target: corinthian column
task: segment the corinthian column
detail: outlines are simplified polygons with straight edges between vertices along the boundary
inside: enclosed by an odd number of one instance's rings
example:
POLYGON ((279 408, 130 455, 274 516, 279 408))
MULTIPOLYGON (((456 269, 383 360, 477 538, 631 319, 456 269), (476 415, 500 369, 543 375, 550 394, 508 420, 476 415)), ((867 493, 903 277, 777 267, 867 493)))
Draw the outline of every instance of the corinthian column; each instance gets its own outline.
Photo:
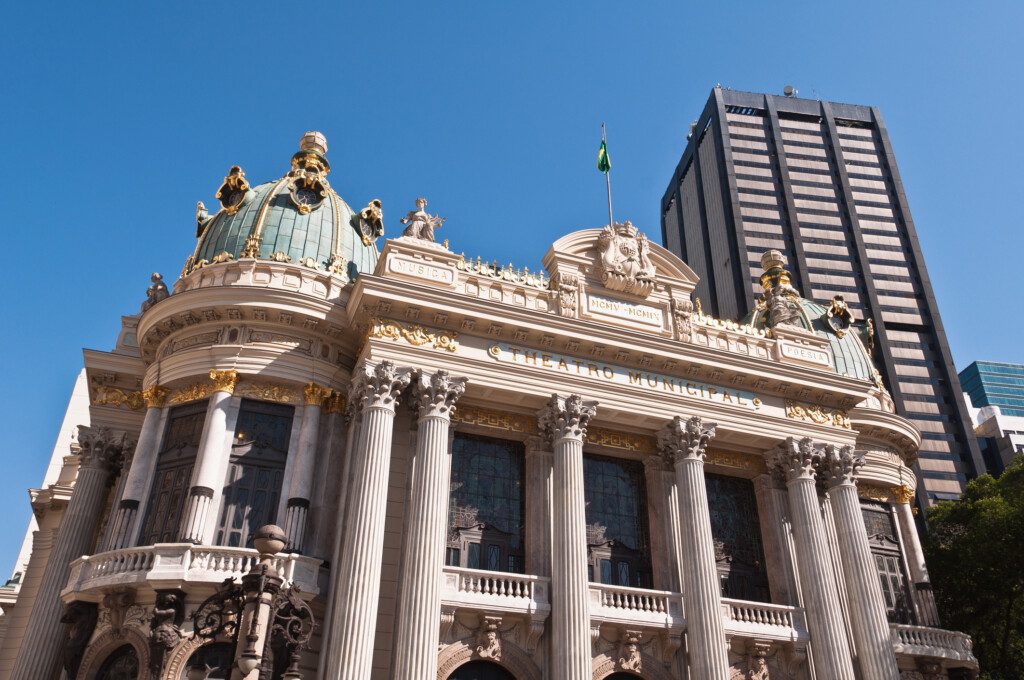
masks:
POLYGON ((324 680, 367 680, 370 676, 378 605, 393 423, 399 394, 410 383, 410 369, 397 369, 392 362, 384 361, 374 367, 363 366, 354 379, 349 402, 362 411, 362 422, 354 454, 352 479, 339 562, 332 577, 333 590, 332 615, 329 634, 331 642, 325 647, 328 657, 324 680))
POLYGON ((892 680, 899 677, 878 574, 870 550, 855 483, 856 469, 863 465, 864 456, 849 446, 840 448, 829 444, 825 446, 819 465, 819 473, 828 488, 841 556, 842 567, 847 590, 854 641, 863 680, 892 680))
POLYGON ((292 471, 284 529, 289 541, 287 549, 292 552, 302 553, 306 546, 306 530, 315 470, 315 463, 321 412, 324 402, 331 395, 331 390, 310 381, 304 388, 305 405, 295 458, 291 461, 292 471))
POLYGON ((852 661, 841 614, 840 601, 829 563, 829 550, 816 487, 815 468, 821 456, 809 438, 798 440, 791 437, 779 448, 769 454, 769 463, 785 480, 788 492, 801 590, 810 633, 810 644, 816 677, 832 680, 854 680, 852 661))
POLYGON ((555 393, 539 415, 539 426, 551 443, 553 454, 553 482, 554 490, 552 540, 552 666, 551 676, 560 680, 589 680, 592 676, 592 660, 588 600, 589 594, 582 448, 588 422, 595 415, 597 402, 583 400, 578 394, 562 398, 555 393))
POLYGON ((202 543, 206 536, 215 489, 224 486, 229 453, 227 447, 227 410, 238 380, 238 373, 234 370, 211 370, 209 375, 214 384, 214 391, 210 397, 196 461, 181 531, 181 540, 187 542, 202 543))
POLYGON ((81 460, 75 484, 61 523, 30 613, 22 644, 11 675, 11 680, 35 680, 55 677, 61 666, 62 650, 66 637, 66 624, 61 622, 62 608, 60 593, 67 581, 70 561, 91 552, 93 538, 99 522, 112 472, 118 468, 121 458, 132 445, 124 433, 115 433, 108 429, 80 427, 78 436, 81 460))
POLYGON ((130 547, 135 544, 138 529, 137 524, 137 517, 141 503, 148 493, 153 479, 161 437, 160 424, 169 390, 158 385, 154 385, 142 392, 147 409, 139 437, 124 484, 123 491, 112 521, 107 550, 113 550, 130 547))
POLYGON ((720 587, 717 573, 706 486, 703 467, 708 443, 715 433, 715 423, 704 424, 697 416, 685 420, 677 415, 658 435, 659 448, 673 460, 678 494, 682 560, 681 569, 683 601, 686 619, 690 669, 691 677, 712 680, 727 680, 730 670, 724 626, 722 618, 720 587))
POLYGON ((437 673, 437 652, 439 640, 442 573, 448 519, 451 460, 449 446, 450 415, 456 402, 465 391, 466 378, 451 378, 447 371, 441 370, 431 376, 418 375, 413 388, 414 407, 418 414, 415 458, 412 467, 406 529, 404 535, 399 607, 398 605, 395 666, 392 676, 395 680, 418 680, 435 677, 437 673))
POLYGON ((900 533, 901 542, 914 586, 913 601, 918 618, 916 622, 920 625, 936 627, 940 625, 934 597, 911 505, 915 496, 915 490, 905 485, 892 488, 891 492, 894 500, 894 507, 900 533))

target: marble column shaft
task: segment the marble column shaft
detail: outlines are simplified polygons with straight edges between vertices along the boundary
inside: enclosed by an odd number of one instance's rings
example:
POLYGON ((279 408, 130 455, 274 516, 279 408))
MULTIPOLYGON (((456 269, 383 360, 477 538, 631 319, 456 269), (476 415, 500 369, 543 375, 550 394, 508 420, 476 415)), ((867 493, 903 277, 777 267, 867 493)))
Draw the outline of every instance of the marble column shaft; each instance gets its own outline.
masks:
POLYGON ((850 446, 840 447, 825 444, 819 473, 827 484, 839 545, 855 646, 863 680, 895 680, 900 677, 893 648, 879 578, 869 546, 855 483, 856 470, 863 464, 863 454, 858 454, 850 446))
POLYGON ((893 489, 895 515, 898 523, 903 548, 912 582, 913 598, 919 625, 936 626, 940 624, 934 597, 913 512, 914 491, 907 486, 902 485, 893 489))
POLYGON ((111 474, 130 445, 123 433, 116 434, 104 428, 82 428, 78 429, 81 461, 74 487, 55 539, 40 585, 35 597, 21 646, 11 676, 11 680, 35 680, 55 677, 61 665, 63 647, 66 639, 66 624, 61 622, 63 610, 60 594, 68 579, 70 562, 91 552, 92 544, 106 497, 111 474))
POLYGON ((210 376, 214 383, 214 390, 210 397, 188 497, 182 522, 180 537, 183 542, 203 543, 208 532, 215 489, 223 487, 230 454, 227 449, 228 408, 239 376, 235 370, 220 371, 210 370, 210 376))
POLYGON ((706 485, 703 468, 708 443, 715 433, 715 423, 705 423, 697 416, 687 420, 677 416, 658 435, 659 447, 673 460, 679 505, 679 522, 682 552, 681 572, 683 601, 687 624, 687 636, 691 677, 709 680, 728 680, 730 670, 721 603, 720 587, 716 565, 706 485))
POLYGON ((138 532, 138 516, 140 508, 150 490, 157 461, 161 436, 160 427, 164 410, 164 406, 169 390, 158 385, 154 385, 142 392, 147 408, 137 444, 124 483, 123 490, 112 520, 107 549, 114 550, 134 546, 138 532))
POLYGON ((561 680, 590 680, 592 675, 586 523, 582 448, 588 422, 596 414, 596 402, 586 402, 578 395, 563 397, 553 395, 547 406, 539 413, 540 428, 551 442, 553 453, 553 481, 554 491, 552 515, 552 550, 551 677, 561 680))
POLYGON ((350 401, 362 409, 362 422, 353 461, 353 472, 340 560, 332 577, 333 596, 325 674, 325 680, 367 680, 371 674, 382 565, 382 550, 394 416, 399 395, 411 380, 409 369, 398 369, 388 360, 373 367, 363 366, 354 381, 350 401))
POLYGON ((781 447, 770 454, 770 462, 785 478, 787 487, 801 589, 810 635, 810 645, 816 677, 832 680, 854 680, 852 659, 841 614, 841 607, 837 588, 829 562, 830 556, 824 525, 819 506, 814 467, 820 456, 810 439, 788 438, 781 447))
POLYGON ((547 577, 551 574, 551 552, 553 485, 553 458, 548 441, 544 438, 534 436, 527 440, 525 459, 526 486, 525 509, 526 516, 525 539, 526 544, 525 563, 526 573, 547 577))
POLYGON ((306 536, 309 510, 314 478, 321 412, 324 401, 330 394, 330 390, 311 381, 304 389, 305 403, 297 447, 292 463, 291 479, 284 526, 285 533, 288 537, 287 551, 302 553, 306 548, 306 536))
POLYGON ((392 677, 396 680, 417 680, 434 677, 437 672, 437 653, 440 630, 441 591, 449 507, 451 458, 449 446, 450 415, 456 401, 465 392, 466 378, 451 378, 447 372, 442 370, 428 376, 421 374, 415 378, 413 393, 413 404, 418 413, 415 459, 412 467, 406 525, 403 541, 403 552, 396 631, 395 657, 392 677))

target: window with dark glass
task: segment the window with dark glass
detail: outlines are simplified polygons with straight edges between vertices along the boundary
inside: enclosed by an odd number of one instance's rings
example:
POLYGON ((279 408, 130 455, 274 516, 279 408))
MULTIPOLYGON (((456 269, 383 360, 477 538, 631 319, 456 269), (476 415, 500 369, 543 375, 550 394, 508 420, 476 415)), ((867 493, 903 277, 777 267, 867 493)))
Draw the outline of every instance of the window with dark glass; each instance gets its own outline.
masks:
POLYGON ((523 545, 524 517, 523 482, 524 448, 520 442, 457 433, 453 439, 449 523, 445 564, 469 568, 518 573, 524 572, 523 545))
POLYGON ((743 600, 771 602, 764 559, 762 539, 755 492, 752 482, 746 479, 707 473, 705 477, 716 562, 723 596, 743 600))
POLYGON ((139 662, 137 652, 132 645, 126 644, 113 651, 103 663, 95 676, 96 680, 136 680, 139 676, 139 662))
POLYGON ((907 581, 896 526, 891 507, 886 504, 861 499, 861 508, 869 544, 880 580, 888 619, 892 623, 913 623, 913 618, 907 581))
POLYGON ((216 539, 216 545, 252 547, 252 533, 262 525, 276 523, 276 514, 280 497, 294 411, 292 406, 266 403, 242 399, 231 449, 229 468, 225 484, 216 539))
POLYGON ((148 545, 177 541, 184 505, 190 485, 194 465, 204 424, 207 402, 203 401, 172 408, 169 413, 155 469, 153 482, 139 539, 139 545, 148 545))
POLYGON ((643 466, 640 462, 590 455, 584 457, 584 487, 586 510, 588 553, 591 580, 612 585, 651 588, 650 548, 646 509, 646 495, 643 466))

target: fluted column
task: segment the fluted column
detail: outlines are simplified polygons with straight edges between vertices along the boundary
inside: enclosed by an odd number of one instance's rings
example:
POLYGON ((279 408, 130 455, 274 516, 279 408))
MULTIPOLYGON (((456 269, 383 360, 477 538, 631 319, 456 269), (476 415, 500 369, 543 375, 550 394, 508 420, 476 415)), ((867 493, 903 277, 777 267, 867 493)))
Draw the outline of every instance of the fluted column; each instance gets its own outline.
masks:
POLYGON ((287 551, 301 553, 306 549, 306 531, 314 478, 321 412, 324 402, 331 395, 331 390, 311 381, 304 389, 305 404, 297 448, 291 464, 292 468, 291 480, 284 527, 284 531, 288 538, 287 551))
POLYGON ((395 680, 419 680, 436 676, 440 623, 441 590, 449 505, 451 459, 449 444, 450 415, 455 403, 465 391, 466 378, 451 378, 447 371, 441 370, 429 376, 418 374, 413 389, 413 405, 418 414, 415 458, 411 472, 409 501, 403 549, 394 669, 392 676, 395 680))
POLYGON ((201 437, 180 536, 183 542, 202 543, 207 532, 215 489, 223 487, 227 457, 227 410, 238 380, 238 373, 233 370, 211 370, 209 375, 214 384, 214 390, 210 397, 203 430, 201 437))
POLYGON ((899 673, 892 645, 879 578, 869 546, 855 482, 856 471, 864 463, 864 456, 849 446, 841 447, 825 444, 819 465, 819 474, 828 489, 839 545, 855 646, 863 680, 897 680, 899 673))
POLYGON ((582 449, 588 422, 596 413, 596 402, 583 400, 578 394, 562 397, 555 394, 539 415, 539 426, 551 443, 553 454, 553 504, 552 551, 551 676, 560 680, 589 680, 592 676, 592 659, 588 600, 589 594, 583 464, 582 449))
POLYGON ((154 385, 141 392, 147 408, 140 434, 124 483, 122 493, 112 520, 107 549, 114 550, 129 547, 135 544, 138 531, 138 515, 141 503, 149 492, 153 479, 161 439, 160 424, 169 390, 159 385, 154 385))
POLYGON ((936 626, 940 624, 931 583, 914 517, 912 505, 915 495, 914 490, 905 485, 892 488, 895 512, 899 528, 902 545, 913 584, 913 598, 918 617, 918 625, 936 626))
POLYGON ((401 391, 410 383, 410 369, 398 369, 388 360, 373 367, 363 366, 355 378, 349 402, 362 411, 362 421, 353 460, 352 486, 349 493, 340 561, 332 578, 333 588, 332 619, 330 625, 330 643, 326 646, 327 662, 326 680, 366 680, 370 677, 378 606, 390 458, 396 404, 401 391))
POLYGON ((815 466, 821 455, 809 439, 788 438, 782 446, 769 454, 769 462, 785 479, 789 498, 801 591, 810 632, 810 644, 816 677, 832 680, 854 680, 851 656, 841 616, 841 608, 835 581, 830 577, 829 552, 822 518, 819 507, 815 475, 815 466))
POLYGON ((55 677, 61 664, 63 646, 66 639, 66 624, 61 622, 62 608, 60 593, 67 582, 70 562, 90 552, 113 470, 117 469, 126 450, 132 445, 124 433, 115 433, 108 429, 79 427, 80 464, 74 487, 55 539, 29 618, 20 650, 11 675, 12 680, 36 680, 55 677))
POLYGON ((658 435, 659 448, 673 460, 679 503, 679 522, 682 552, 681 574, 691 677, 712 680, 728 680, 730 668, 721 605, 721 598, 703 467, 708 443, 715 433, 715 423, 703 423, 700 417, 682 418, 677 416, 658 435))

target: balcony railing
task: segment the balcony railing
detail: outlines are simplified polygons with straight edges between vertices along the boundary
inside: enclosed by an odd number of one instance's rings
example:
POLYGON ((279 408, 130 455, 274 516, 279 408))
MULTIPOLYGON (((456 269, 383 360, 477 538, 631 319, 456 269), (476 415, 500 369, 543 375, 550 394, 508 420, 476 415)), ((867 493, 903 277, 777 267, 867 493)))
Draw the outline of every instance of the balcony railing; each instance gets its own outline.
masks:
POLYGON ((978 663, 972 652, 972 643, 969 636, 960 632, 928 627, 899 624, 891 624, 892 643, 897 654, 933 657, 962 662, 966 666, 977 669, 978 663))
POLYGON ((531 575, 487 571, 445 566, 442 599, 444 605, 460 608, 483 609, 506 613, 538 614, 550 611, 550 604, 548 592, 549 579, 531 575))
MULTIPOLYGON (((239 578, 250 570, 258 559, 258 552, 252 549, 216 546, 185 544, 165 544, 117 550, 80 558, 71 564, 68 582, 62 594, 83 593, 113 586, 149 583, 154 589, 180 587, 188 584, 218 584, 229 578, 239 578)), ((279 554, 274 559, 272 565, 278 575, 288 583, 295 584, 304 595, 315 596, 318 592, 317 579, 321 560, 295 554, 279 554)))
POLYGON ((680 632, 684 627, 681 596, 677 593, 607 585, 598 583, 589 583, 591 619, 597 622, 638 626, 646 626, 663 629, 675 629, 680 632))
POLYGON ((797 607, 722 598, 722 610, 726 631, 741 636, 753 636, 776 640, 794 641, 808 638, 803 609, 797 607))

